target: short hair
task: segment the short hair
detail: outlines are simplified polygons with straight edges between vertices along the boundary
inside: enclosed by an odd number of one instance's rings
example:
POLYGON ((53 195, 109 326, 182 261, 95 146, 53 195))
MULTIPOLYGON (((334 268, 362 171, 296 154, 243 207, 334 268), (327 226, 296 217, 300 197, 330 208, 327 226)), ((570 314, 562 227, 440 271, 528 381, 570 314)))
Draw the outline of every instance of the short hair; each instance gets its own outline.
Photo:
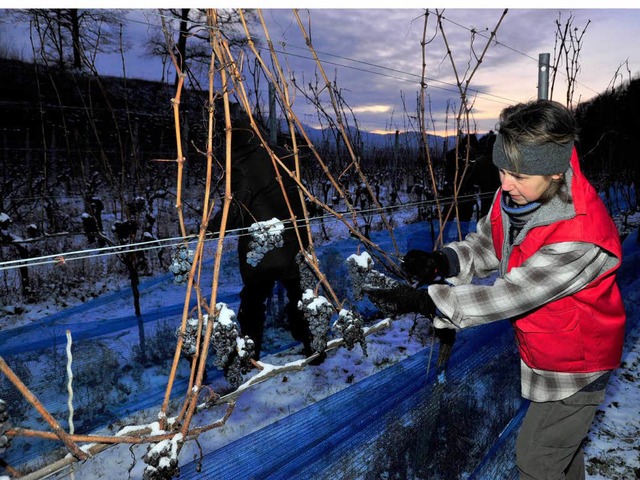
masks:
POLYGON ((507 158, 517 172, 522 162, 522 156, 521 147, 533 147, 548 144, 565 145, 578 139, 578 129, 576 120, 571 111, 558 102, 547 100, 536 100, 511 106, 502 110, 497 130, 502 140, 502 147, 507 158))

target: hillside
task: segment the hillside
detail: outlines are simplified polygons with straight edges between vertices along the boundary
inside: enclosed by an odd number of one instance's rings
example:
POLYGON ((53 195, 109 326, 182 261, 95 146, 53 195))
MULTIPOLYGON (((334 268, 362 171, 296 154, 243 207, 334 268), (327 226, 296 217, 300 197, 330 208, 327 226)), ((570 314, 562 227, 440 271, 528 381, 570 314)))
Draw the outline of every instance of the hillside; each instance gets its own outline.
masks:
MULTIPOLYGON (((0 126, 4 132, 4 155, 13 155, 16 160, 28 152, 34 160, 48 155, 54 159, 62 156, 96 163, 107 154, 114 163, 126 159, 170 158, 175 155, 175 138, 171 100, 176 91, 171 86, 158 82, 93 76, 52 70, 19 61, 0 59, 0 80, 4 88, 0 91, 0 108, 3 113, 0 119, 0 126)), ((184 92, 181 101, 181 110, 185 122, 184 127, 196 138, 203 132, 199 114, 204 103, 202 95, 192 92, 184 92)))
MULTIPOLYGON (((0 120, 0 127, 5 130, 4 146, 9 151, 29 149, 83 149, 96 154, 97 149, 120 153, 125 159, 134 154, 148 157, 159 156, 165 159, 172 152, 175 143, 172 104, 172 99, 176 92, 175 87, 166 83, 134 79, 104 77, 53 70, 20 61, 0 58, 0 80, 4 86, 0 94, 0 107, 4 114, 0 120)), ((207 92, 183 89, 180 101, 180 107, 185 149, 193 140, 201 149, 206 138, 206 114, 207 92)), ((401 132, 386 135, 350 129, 351 138, 358 137, 366 149, 394 148, 400 145, 404 148, 418 148, 419 140, 417 132, 401 132)), ((319 144, 324 140, 334 138, 325 131, 302 125, 312 141, 319 144)), ((430 147, 441 152, 446 139, 429 134, 430 147)), ((285 121, 281 121, 280 130, 284 132, 288 131, 285 121)))

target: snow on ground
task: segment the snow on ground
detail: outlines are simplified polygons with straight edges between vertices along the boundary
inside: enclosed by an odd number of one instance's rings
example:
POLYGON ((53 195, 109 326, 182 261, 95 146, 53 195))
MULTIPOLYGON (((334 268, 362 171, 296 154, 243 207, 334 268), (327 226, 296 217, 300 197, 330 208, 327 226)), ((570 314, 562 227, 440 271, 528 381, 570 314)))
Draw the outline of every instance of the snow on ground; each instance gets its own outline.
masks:
MULTIPOLYGON (((234 411, 224 427, 204 433, 199 438, 200 446, 206 451, 214 450, 324 398, 426 347, 417 332, 413 335, 408 334, 414 321, 409 317, 404 317, 391 323, 389 328, 367 337, 369 357, 364 357, 358 345, 351 352, 343 348, 331 352, 321 366, 311 367, 275 378, 252 387, 240 396, 234 411)), ((628 317, 637 327, 628 334, 622 366, 614 375, 608 388, 606 399, 591 430, 585 450, 587 458, 587 480, 622 480, 637 478, 640 471, 640 352, 640 323, 636 320, 640 310, 640 247, 631 236, 625 243, 625 268, 621 279, 628 317)), ((143 462, 134 462, 128 446, 119 446, 106 451, 90 461, 74 467, 78 478, 114 478, 130 474, 132 478, 141 478, 143 462)), ((264 363, 278 365, 301 359, 299 348, 262 358, 264 363)), ((192 441, 185 445, 180 456, 181 463, 199 457, 199 447, 192 441)), ((207 424, 223 416, 222 408, 200 414, 194 421, 207 424)), ((132 449, 138 459, 147 447, 137 446, 132 449)), ((427 349, 430 343, 427 337, 425 344, 427 349)))
MULTIPOLYGON (((239 397, 234 412, 223 427, 203 433, 198 439, 199 445, 194 442, 186 443, 180 455, 180 462, 188 462, 199 456, 201 446, 205 452, 218 448, 343 389, 429 346, 430 338, 421 336, 421 330, 409 333, 414 320, 410 317, 403 317, 391 323, 389 327, 367 337, 368 357, 363 356, 359 345, 351 351, 341 348, 331 351, 322 365, 284 374, 252 387, 239 397)), ((605 401, 590 433, 586 449, 588 464, 587 478, 591 480, 640 478, 640 369, 640 328, 629 332, 622 366, 612 378, 605 401)), ((91 459, 61 473, 57 478, 68 478, 71 472, 79 479, 141 478, 145 464, 140 460, 146 451, 147 445, 133 446, 121 445, 110 448, 91 459)), ((635 233, 625 241, 624 270, 620 277, 628 316, 638 326, 636 319, 640 314, 640 246, 635 241, 635 233)), ((143 305, 164 305, 178 298, 180 290, 166 283, 160 287, 143 292, 143 305)), ((303 359, 300 346, 263 357, 264 364, 281 365, 303 359)), ((194 425, 207 425, 222 417, 224 410, 217 407, 198 414, 194 419, 194 425)), ((144 419, 157 418, 158 408, 123 419, 118 425, 139 423, 144 419)), ((104 307, 112 315, 116 315, 118 307, 130 314, 130 300, 124 298, 119 304, 113 303, 104 307)), ((237 283, 223 285, 223 291, 230 295, 240 289, 237 283)), ((114 426, 94 433, 114 434, 118 427, 114 426)), ((213 390, 224 391, 225 385, 212 384, 213 390)), ((352 252, 346 252, 344 258, 352 252)))
MULTIPOLYGON (((597 414, 596 419, 589 435, 585 450, 587 461, 587 478, 594 480, 627 479, 640 479, 640 329, 636 328, 628 337, 627 343, 629 349, 623 359, 622 366, 612 378, 607 390, 605 401, 597 414)), ((636 306, 640 303, 636 297, 636 306)))
MULTIPOLYGON (((200 457, 200 447, 205 452, 212 451, 234 441, 341 390, 425 348, 416 336, 410 337, 409 333, 413 320, 407 317, 391 323, 390 327, 382 332, 367 337, 368 356, 364 357, 358 345, 350 352, 343 348, 332 351, 322 365, 309 367, 273 378, 250 388, 239 397, 234 410, 224 426, 201 434, 198 439, 199 446, 192 442, 186 443, 180 455, 181 464, 200 457)), ((146 451, 147 446, 133 446, 132 451, 138 461, 133 460, 129 445, 121 445, 101 453, 89 461, 73 467, 77 478, 95 479, 126 478, 141 478, 145 465, 140 459, 146 451)), ((297 352, 302 349, 298 347, 293 350, 264 357, 261 362, 277 366, 303 359, 297 352)), ((211 424, 224 416, 225 408, 221 406, 198 414, 191 425, 211 424)), ((70 474, 67 470, 59 478, 65 478, 70 474)))
MULTIPOLYGON (((628 329, 621 366, 613 375, 608 386, 605 400, 597 414, 585 447, 585 453, 587 461, 587 478, 593 480, 623 480, 640 478, 640 244, 637 230, 624 241, 623 267, 618 277, 624 299, 628 325, 636 324, 633 330, 628 329)), ((636 214, 635 225, 640 215, 636 214)))

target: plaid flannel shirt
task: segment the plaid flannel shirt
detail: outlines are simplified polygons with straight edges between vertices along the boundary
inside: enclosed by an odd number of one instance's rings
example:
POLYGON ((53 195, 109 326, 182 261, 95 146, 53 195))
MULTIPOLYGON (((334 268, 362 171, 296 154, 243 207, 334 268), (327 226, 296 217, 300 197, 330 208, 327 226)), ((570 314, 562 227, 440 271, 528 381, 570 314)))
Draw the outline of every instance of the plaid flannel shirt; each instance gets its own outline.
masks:
MULTIPOLYGON (((491 232, 491 226, 488 215, 478 222, 476 232, 468 234, 463 242, 454 242, 446 245, 457 253, 460 265, 460 274, 447 279, 455 288, 440 284, 431 285, 428 290, 441 315, 434 321, 435 327, 464 328, 510 318, 526 312, 557 299, 576 293, 600 275, 616 265, 618 260, 615 256, 593 244, 581 242, 565 242, 546 245, 521 265, 498 277, 493 285, 470 284, 474 277, 483 278, 499 270, 505 272, 508 258, 504 258, 502 266, 495 254, 491 232)), ((536 402, 559 400, 569 397, 601 376, 605 372, 579 373, 556 372, 533 369, 521 361, 521 386, 522 396, 536 402)))

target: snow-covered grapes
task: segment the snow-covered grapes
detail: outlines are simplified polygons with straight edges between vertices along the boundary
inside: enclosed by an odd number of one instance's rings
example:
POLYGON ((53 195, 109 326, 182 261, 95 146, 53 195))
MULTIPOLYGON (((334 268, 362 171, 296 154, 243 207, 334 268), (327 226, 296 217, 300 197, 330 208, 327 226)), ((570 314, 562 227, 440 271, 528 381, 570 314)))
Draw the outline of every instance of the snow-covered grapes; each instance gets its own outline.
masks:
POLYGON ((212 340, 212 347, 216 355, 214 363, 220 369, 224 370, 225 376, 230 385, 235 387, 239 386, 242 381, 242 375, 248 372, 252 366, 250 361, 255 349, 255 345, 252 339, 246 336, 243 338, 239 337, 237 324, 235 322, 235 313, 223 303, 218 303, 217 308, 218 314, 213 325, 212 340))
POLYGON ((365 282, 368 274, 372 269, 374 262, 368 252, 364 252, 358 255, 353 254, 348 257, 346 261, 348 266, 348 270, 352 285, 354 299, 357 301, 362 300, 363 296, 362 286, 365 282))
POLYGON ((4 453, 9 446, 11 438, 6 433, 13 426, 11 421, 9 419, 6 402, 0 398, 0 455, 4 453))
POLYGON ((357 342, 360 344, 365 356, 367 356, 367 350, 363 325, 363 319, 359 313, 349 310, 343 309, 339 312, 339 316, 334 326, 341 333, 348 350, 352 350, 357 342))
POLYGON ((171 439, 164 440, 156 444, 150 445, 146 454, 143 459, 146 465, 143 475, 143 480, 170 480, 179 475, 178 460, 178 456, 182 443, 182 434, 177 434, 171 439))
POLYGON ((177 285, 185 285, 187 282, 194 258, 194 250, 190 250, 184 245, 179 245, 172 253, 172 262, 169 268, 170 272, 174 274, 173 283, 177 285))
MULTIPOLYGON (((215 355, 214 363, 218 369, 224 370, 225 377, 232 386, 238 386, 242 381, 242 375, 247 373, 252 368, 251 359, 255 350, 255 345, 252 339, 247 336, 239 338, 234 312, 223 303, 218 303, 216 316, 212 327, 211 348, 215 355)), ((199 322, 198 318, 188 318, 184 333, 178 328, 176 332, 176 337, 182 337, 183 341, 181 352, 188 357, 192 357, 196 354, 199 322)), ((200 343, 202 343, 205 331, 210 317, 206 313, 202 319, 202 327, 200 343)))
POLYGON ((331 318, 335 312, 334 308, 328 300, 322 296, 316 296, 310 288, 304 292, 301 300, 298 305, 308 323, 310 332, 312 336, 311 347, 316 352, 321 352, 325 350, 327 343, 327 335, 329 331, 331 318))
MULTIPOLYGON (((183 342, 181 350, 184 355, 188 357, 193 357, 196 353, 198 329, 199 319, 193 317, 188 319, 186 325, 184 334, 180 332, 180 326, 176 331, 176 337, 182 336, 183 342)), ((201 341, 208 322, 208 315, 204 313, 202 321, 202 326, 201 341)))
POLYGON ((253 223, 247 230, 253 238, 249 244, 250 251, 247 254, 247 263, 255 268, 267 252, 276 248, 280 248, 285 244, 282 236, 284 231, 284 225, 277 217, 270 220, 253 223))
POLYGON ((236 346, 236 339, 238 336, 238 331, 236 323, 234 321, 235 315, 232 311, 228 316, 221 317, 228 312, 225 311, 228 310, 225 305, 220 313, 216 319, 213 326, 212 341, 212 347, 216 353, 215 365, 221 369, 230 363, 236 346))
MULTIPOLYGON (((399 282, 375 270, 371 270, 367 275, 364 284, 367 288, 384 290, 388 290, 398 286, 399 282)), ((381 298, 373 295, 369 295, 369 299, 383 312, 393 312, 396 308, 395 304, 390 304, 381 298)))
POLYGON ((298 253, 296 256, 296 262, 298 266, 300 274, 300 284, 302 291, 309 289, 314 289, 318 282, 316 275, 313 270, 309 265, 309 260, 307 260, 308 253, 304 252, 305 253, 298 253))
POLYGON ((380 272, 375 270, 371 270, 371 271, 367 273, 365 280, 363 284, 370 287, 374 287, 382 289, 390 289, 399 285, 399 282, 390 277, 387 276, 380 272))
POLYGON ((230 385, 233 387, 237 387, 242 383, 243 375, 249 372, 252 367, 251 361, 250 361, 254 351, 254 342, 247 336, 236 338, 236 351, 232 358, 232 362, 224 368, 225 377, 230 385))

